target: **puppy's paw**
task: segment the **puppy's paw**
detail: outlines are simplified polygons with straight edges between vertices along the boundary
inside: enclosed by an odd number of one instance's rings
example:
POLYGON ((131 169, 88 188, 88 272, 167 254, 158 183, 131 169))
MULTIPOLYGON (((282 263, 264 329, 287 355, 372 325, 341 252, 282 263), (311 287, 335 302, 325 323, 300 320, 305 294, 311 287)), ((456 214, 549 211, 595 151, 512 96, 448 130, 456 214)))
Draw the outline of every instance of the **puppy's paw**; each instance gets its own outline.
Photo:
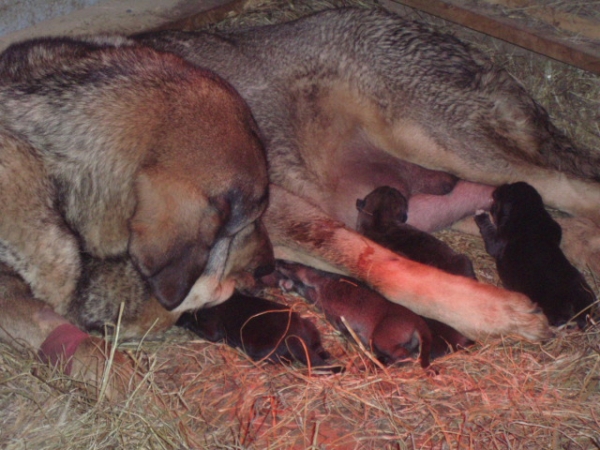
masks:
POLYGON ((557 221, 560 225, 562 229, 562 235, 561 248, 571 263, 581 270, 590 270, 600 276, 600 227, 590 220, 583 218, 558 218, 557 221))

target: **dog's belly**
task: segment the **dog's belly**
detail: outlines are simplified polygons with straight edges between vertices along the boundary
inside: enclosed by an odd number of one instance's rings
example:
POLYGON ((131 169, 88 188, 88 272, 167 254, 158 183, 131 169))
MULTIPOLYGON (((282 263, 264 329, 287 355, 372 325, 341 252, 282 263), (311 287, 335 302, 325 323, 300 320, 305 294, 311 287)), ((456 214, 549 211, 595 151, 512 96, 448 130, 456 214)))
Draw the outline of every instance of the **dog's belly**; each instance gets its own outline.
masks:
POLYGON ((488 210, 491 203, 491 197, 494 187, 483 184, 459 180, 447 173, 427 169, 408 162, 393 158, 377 150, 371 150, 371 154, 367 155, 363 160, 349 161, 338 165, 339 171, 332 171, 324 177, 314 200, 332 217, 342 222, 349 227, 355 229, 357 218, 356 201, 378 187, 387 186, 396 188, 409 199, 408 223, 423 231, 436 231, 447 227, 481 209, 488 210))
MULTIPOLYGON (((329 151, 321 153, 320 158, 304 168, 307 173, 303 178, 303 194, 310 198, 332 217, 342 222, 351 228, 355 228, 357 219, 356 200, 365 196, 379 186, 390 186, 395 188, 408 198, 418 194, 435 197, 443 197, 454 189, 458 179, 449 173, 428 169, 390 155, 369 142, 363 133, 354 131, 339 135, 343 139, 329 151)), ((423 212, 429 216, 434 224, 438 222, 434 214, 440 205, 423 212)), ((329 142, 336 141, 332 138, 329 142)))

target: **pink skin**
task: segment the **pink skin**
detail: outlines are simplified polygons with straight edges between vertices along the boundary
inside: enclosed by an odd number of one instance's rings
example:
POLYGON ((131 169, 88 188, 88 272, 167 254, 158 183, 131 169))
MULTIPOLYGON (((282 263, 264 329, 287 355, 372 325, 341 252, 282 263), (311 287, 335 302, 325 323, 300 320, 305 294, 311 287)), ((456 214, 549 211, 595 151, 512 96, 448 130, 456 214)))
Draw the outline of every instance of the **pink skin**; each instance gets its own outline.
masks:
POLYGON ((74 325, 68 323, 59 326, 53 330, 42 344, 39 350, 39 356, 41 360, 54 366, 59 364, 64 365, 64 374, 70 375, 72 367, 72 359, 80 343, 84 340, 90 337, 90 335, 82 331, 74 325))
POLYGON ((443 229, 464 218, 475 214, 479 210, 489 211, 492 203, 492 193, 497 188, 493 186, 460 180, 450 193, 445 195, 417 194, 409 198, 408 217, 407 223, 423 231, 432 232, 443 229))

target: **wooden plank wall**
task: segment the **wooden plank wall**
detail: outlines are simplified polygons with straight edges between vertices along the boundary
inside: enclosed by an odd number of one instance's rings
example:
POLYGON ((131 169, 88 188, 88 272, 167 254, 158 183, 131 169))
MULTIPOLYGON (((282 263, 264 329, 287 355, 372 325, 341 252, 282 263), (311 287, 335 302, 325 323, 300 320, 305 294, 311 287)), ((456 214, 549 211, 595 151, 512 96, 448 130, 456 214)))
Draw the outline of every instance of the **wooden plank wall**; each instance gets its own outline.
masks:
POLYGON ((476 2, 461 0, 394 0, 385 2, 388 4, 397 3, 428 13, 536 52, 600 75, 600 23, 588 18, 556 10, 550 7, 540 8, 535 0, 481 0, 476 2), (526 12, 531 18, 541 22, 544 26, 542 31, 538 28, 533 28, 512 17, 499 17, 490 13, 493 6, 501 6, 507 8, 519 8, 526 12))

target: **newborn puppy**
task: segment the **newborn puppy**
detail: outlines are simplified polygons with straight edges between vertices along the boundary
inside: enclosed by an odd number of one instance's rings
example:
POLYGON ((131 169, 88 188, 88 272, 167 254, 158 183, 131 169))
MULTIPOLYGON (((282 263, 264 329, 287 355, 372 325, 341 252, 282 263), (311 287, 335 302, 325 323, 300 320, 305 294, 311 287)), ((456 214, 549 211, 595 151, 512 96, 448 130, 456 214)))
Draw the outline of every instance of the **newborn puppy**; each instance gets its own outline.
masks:
POLYGON ((212 342, 223 341, 233 347, 240 348, 254 360, 268 359, 272 362, 291 362, 295 360, 314 368, 326 366, 329 355, 322 346, 318 330, 312 322, 299 316, 288 307, 262 298, 252 297, 235 292, 229 300, 217 306, 183 314, 176 324, 192 331, 201 337, 212 342))
POLYGON ((596 300, 595 295, 580 272, 569 262, 560 249, 562 231, 557 222, 553 220, 544 207, 542 198, 534 188, 525 182, 518 182, 501 186, 494 191, 491 212, 495 225, 491 221, 489 216, 484 213, 476 215, 475 220, 482 234, 487 252, 495 258, 499 276, 506 288, 523 293, 540 306, 548 318, 550 324, 556 326, 564 324, 577 315, 575 320, 581 329, 586 325, 585 314, 579 314, 590 307, 596 300))
POLYGON ((293 263, 277 261, 277 271, 284 277, 280 284, 285 290, 293 290, 318 306, 325 314, 327 319, 340 331, 349 333, 341 317, 361 340, 364 345, 369 347, 380 361, 385 364, 391 364, 408 358, 420 348, 420 362, 423 369, 429 366, 431 343, 431 333, 423 319, 403 306, 391 302, 356 280, 293 263))
POLYGON ((404 195, 394 188, 386 186, 376 188, 362 200, 358 198, 356 205, 358 210, 357 231, 377 243, 414 261, 438 268, 451 274, 460 275, 477 279, 471 262, 465 255, 458 254, 447 245, 433 236, 406 223, 407 218, 408 202, 404 195))
MULTIPOLYGON (((408 202, 404 195, 394 188, 383 186, 376 189, 362 200, 357 200, 356 205, 358 210, 357 231, 379 244, 412 260, 435 267, 452 274, 464 276, 477 279, 471 262, 465 255, 457 253, 446 244, 431 235, 405 223, 407 219, 408 202)), ((424 318, 432 333, 432 346, 431 357, 435 358, 447 353, 451 350, 456 350, 470 346, 473 342, 451 327, 435 320, 424 318)))

